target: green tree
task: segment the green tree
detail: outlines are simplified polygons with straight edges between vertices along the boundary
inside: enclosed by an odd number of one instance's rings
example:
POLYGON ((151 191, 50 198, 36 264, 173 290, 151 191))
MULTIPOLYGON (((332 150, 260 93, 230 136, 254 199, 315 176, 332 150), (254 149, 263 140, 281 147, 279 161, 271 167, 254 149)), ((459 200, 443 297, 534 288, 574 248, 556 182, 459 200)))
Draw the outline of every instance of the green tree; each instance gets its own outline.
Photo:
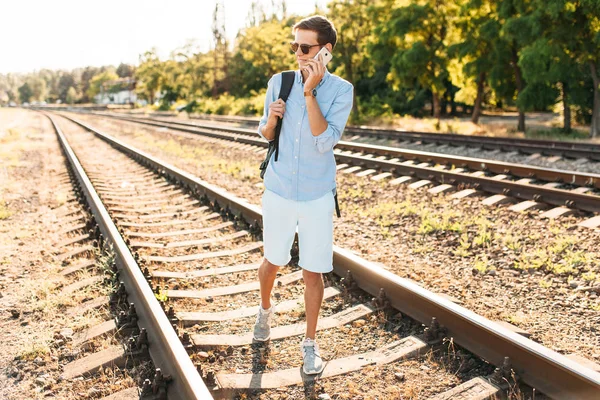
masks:
POLYGON ((39 75, 33 75, 28 79, 29 85, 32 93, 31 100, 36 101, 45 101, 48 93, 48 89, 46 86, 46 81, 39 77, 39 75))
POLYGON ((371 47, 373 58, 382 65, 389 62, 390 68, 388 79, 396 89, 402 86, 412 86, 415 82, 431 91, 433 116, 439 119, 441 115, 441 98, 446 90, 446 83, 448 79, 448 49, 452 39, 451 22, 458 12, 458 2, 437 0, 422 0, 400 7, 384 5, 389 12, 389 20, 375 28, 375 34, 378 39, 371 47))
MULTIPOLYGON (((330 68, 350 82, 354 84, 367 77, 371 68, 370 57, 367 47, 376 21, 370 11, 373 0, 334 0, 328 4, 330 18, 336 27, 338 34, 338 40, 334 52, 334 57, 330 68)), ((359 117, 357 90, 354 90, 353 117, 357 121, 359 117)))
POLYGON ((68 91, 72 88, 76 90, 75 87, 77 86, 74 74, 70 72, 63 72, 58 80, 57 89, 57 96, 63 103, 65 102, 69 103, 67 97, 68 91))
MULTIPOLYGON (((588 73, 592 80, 592 94, 593 98, 592 113, 590 128, 590 137, 600 137, 600 25, 600 2, 597 0, 578 0, 580 1, 570 2, 564 5, 564 12, 568 12, 572 17, 574 30, 573 31, 577 38, 575 42, 577 45, 574 50, 576 54, 576 58, 579 63, 587 67, 588 73)), ((560 12, 560 2, 556 8, 551 8, 556 12, 560 12)), ((558 0, 553 0, 552 3, 556 3, 558 0)))
POLYGON ((78 99, 78 97, 76 89, 74 87, 70 87, 67 91, 66 96, 66 103, 70 104, 74 104, 78 99))
POLYGON ((117 80, 118 76, 115 72, 106 71, 100 73, 96 75, 91 79, 89 88, 87 94, 89 99, 93 99, 98 94, 107 92, 111 92, 111 88, 106 88, 106 83, 112 81, 117 80))
POLYGON ((140 64, 137 69, 135 75, 138 80, 136 87, 136 91, 139 96, 147 101, 151 104, 154 104, 157 92, 159 91, 163 74, 163 64, 158 57, 154 48, 140 56, 140 64))
POLYGON ((292 37, 291 27, 293 20, 285 21, 272 20, 263 23, 259 26, 246 28, 238 33, 235 45, 234 53, 229 71, 231 78, 231 94, 245 98, 253 91, 257 92, 265 88, 267 83, 271 76, 282 71, 295 68, 295 57, 289 47, 292 37))
POLYGON ((135 71, 135 67, 132 65, 122 63, 117 67, 116 72, 116 74, 121 78, 126 77, 130 77, 134 76, 135 71))
MULTIPOLYGON (((497 63, 499 54, 506 50, 500 38, 500 32, 501 26, 498 20, 495 0, 470 0, 461 7, 456 26, 461 37, 460 41, 449 48, 449 55, 457 58, 465 77, 461 80, 456 74, 451 74, 452 82, 466 91, 472 83, 475 87, 475 96, 473 100, 473 109, 471 119, 473 123, 478 123, 482 111, 485 94, 485 90, 490 72, 502 64, 497 63)), ((499 71, 495 71, 491 73, 498 75, 499 71)))
POLYGON ((189 77, 185 73, 185 59, 182 61, 178 61, 174 59, 166 60, 162 65, 163 72, 160 83, 161 91, 162 95, 161 100, 161 109, 168 110, 170 105, 180 99, 188 98, 189 88, 191 84, 189 77))
POLYGON ((503 25, 501 35, 508 45, 508 54, 510 58, 510 62, 507 66, 513 71, 515 84, 517 93, 518 121, 517 131, 525 132, 525 111, 528 105, 528 100, 536 100, 533 89, 525 92, 527 83, 526 82, 519 64, 520 52, 534 40, 535 36, 541 34, 541 28, 537 15, 532 15, 531 8, 531 4, 522 0, 499 0, 498 12, 500 20, 503 25))
POLYGON ((28 82, 26 82, 21 86, 20 86, 18 90, 21 103, 31 102, 30 101, 33 95, 33 91, 30 86, 28 82))
POLYGON ((46 95, 46 99, 50 102, 54 103, 59 97, 59 89, 58 91, 59 81, 60 77, 63 71, 56 71, 47 69, 43 69, 38 72, 38 76, 44 80, 46 84, 47 91, 46 95))
POLYGON ((83 103, 89 103, 94 100, 88 96, 88 92, 90 87, 90 83, 93 77, 101 72, 100 68, 88 66, 81 70, 77 72, 80 77, 79 82, 79 87, 81 95, 80 101, 83 103))

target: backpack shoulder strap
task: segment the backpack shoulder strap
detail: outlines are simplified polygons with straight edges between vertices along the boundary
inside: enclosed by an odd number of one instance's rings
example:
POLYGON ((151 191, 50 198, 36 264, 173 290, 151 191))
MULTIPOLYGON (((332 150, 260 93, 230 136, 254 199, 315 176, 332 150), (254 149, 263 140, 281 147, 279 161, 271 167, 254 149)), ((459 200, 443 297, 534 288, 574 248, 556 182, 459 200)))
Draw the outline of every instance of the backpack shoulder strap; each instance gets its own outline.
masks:
POLYGON ((287 101, 287 97, 288 98, 295 79, 295 71, 284 71, 282 74, 282 82, 279 96, 283 101, 287 101))
MULTIPOLYGON (((282 82, 279 95, 279 98, 286 102, 288 98, 292 88, 294 82, 295 76, 295 71, 284 71, 282 74, 282 82)), ((279 147, 279 139, 281 128, 282 123, 282 119, 279 119, 276 127, 275 138, 275 154, 274 161, 278 161, 279 147)))

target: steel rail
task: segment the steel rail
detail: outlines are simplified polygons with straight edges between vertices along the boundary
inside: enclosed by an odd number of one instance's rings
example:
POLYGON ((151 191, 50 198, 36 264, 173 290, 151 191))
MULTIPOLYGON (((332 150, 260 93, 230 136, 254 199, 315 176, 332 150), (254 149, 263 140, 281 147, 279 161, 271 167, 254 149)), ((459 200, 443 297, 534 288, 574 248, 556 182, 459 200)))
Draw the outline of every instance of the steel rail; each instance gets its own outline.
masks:
POLYGON ((149 351, 154 364, 166 375, 170 375, 172 380, 168 386, 167 392, 169 400, 204 399, 211 399, 212 396, 208 390, 155 296, 138 265, 107 211, 83 168, 62 131, 52 116, 45 114, 50 120, 55 130, 64 153, 75 174, 101 232, 113 246, 116 257, 117 265, 121 271, 120 278, 126 285, 128 301, 135 304, 138 317, 138 326, 148 331, 149 351))
MULTIPOLYGON (((577 193, 567 190, 505 180, 498 180, 429 167, 422 167, 414 165, 407 165, 400 162, 378 159, 367 156, 338 153, 334 154, 338 161, 389 172, 398 175, 407 175, 428 180, 434 180, 440 183, 462 184, 491 193, 500 194, 524 200, 531 200, 557 206, 564 206, 594 213, 600 212, 600 196, 586 193, 577 193)), ((336 146, 340 150, 358 152, 371 151, 380 156, 400 157, 444 164, 449 164, 498 173, 509 173, 515 176, 600 188, 600 175, 596 174, 557 170, 473 158, 442 155, 438 153, 431 153, 370 145, 366 146, 340 141, 336 146)), ((204 128, 176 127, 177 130, 223 139, 265 147, 269 146, 265 141, 254 137, 250 137, 250 133, 256 135, 255 131, 220 127, 219 130, 231 133, 220 134, 204 128)), ((95 114, 158 127, 168 127, 161 123, 111 115, 95 114)))
MULTIPOLYGON (((495 365, 502 365, 506 356, 510 357, 513 369, 524 382, 538 389, 543 393, 555 399, 572 399, 591 400, 600 398, 600 374, 575 362, 570 359, 480 316, 380 267, 334 245, 334 273, 345 277, 349 271, 359 287, 374 296, 378 296, 383 288, 388 301, 394 307, 420 322, 428 324, 434 316, 448 330, 448 337, 452 337, 455 342, 495 365)), ((140 162, 160 172, 197 193, 205 196, 212 202, 236 217, 244 220, 256 227, 262 227, 262 214, 259 208, 174 166, 165 163, 119 140, 99 131, 80 121, 70 118, 74 122, 83 127, 140 162)))
MULTIPOLYGON (((480 147, 484 149, 500 149, 504 151, 518 151, 529 154, 538 152, 547 155, 560 155, 570 158, 584 158, 600 161, 600 145, 592 142, 560 141, 555 141, 540 139, 512 138, 500 137, 473 136, 451 133, 444 133, 409 131, 398 129, 390 129, 360 126, 347 126, 345 130, 348 134, 367 135, 388 139, 419 141, 426 143, 444 143, 452 146, 465 145, 472 147, 480 147)), ((258 124, 259 119, 245 117, 209 115, 200 117, 193 117, 196 119, 251 124, 258 124)))

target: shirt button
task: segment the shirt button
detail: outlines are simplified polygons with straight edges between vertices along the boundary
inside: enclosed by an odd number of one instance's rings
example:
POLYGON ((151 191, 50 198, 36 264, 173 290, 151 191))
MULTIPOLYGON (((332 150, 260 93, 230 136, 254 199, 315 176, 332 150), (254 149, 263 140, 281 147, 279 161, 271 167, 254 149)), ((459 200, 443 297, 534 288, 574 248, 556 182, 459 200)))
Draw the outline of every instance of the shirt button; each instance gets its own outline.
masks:
POLYGON ((299 125, 302 123, 298 122, 298 126, 299 125))
POLYGON ((296 139, 296 143, 297 142, 300 140, 296 139))
POLYGON ((295 172, 294 170, 293 174, 297 173, 295 172))
POLYGON ((296 159, 299 157, 295 156, 295 160, 296 159))

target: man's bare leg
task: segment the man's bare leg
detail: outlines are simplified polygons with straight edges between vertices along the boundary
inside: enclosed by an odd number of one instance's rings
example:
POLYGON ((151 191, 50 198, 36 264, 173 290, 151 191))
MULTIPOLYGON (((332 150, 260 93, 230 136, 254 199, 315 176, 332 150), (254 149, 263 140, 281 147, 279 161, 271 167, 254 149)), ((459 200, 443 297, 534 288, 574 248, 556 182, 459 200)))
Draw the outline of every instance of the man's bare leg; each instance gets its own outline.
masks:
POLYGON ((306 320, 307 325, 306 332, 306 337, 314 340, 316 335, 316 329, 324 293, 324 286, 322 274, 303 270, 303 275, 305 286, 305 294, 304 292, 306 320))
POLYGON ((259 268, 258 273, 260 284, 261 305, 263 309, 269 309, 271 306, 271 293, 279 268, 280 267, 271 263, 265 258, 264 258, 263 262, 259 268))

